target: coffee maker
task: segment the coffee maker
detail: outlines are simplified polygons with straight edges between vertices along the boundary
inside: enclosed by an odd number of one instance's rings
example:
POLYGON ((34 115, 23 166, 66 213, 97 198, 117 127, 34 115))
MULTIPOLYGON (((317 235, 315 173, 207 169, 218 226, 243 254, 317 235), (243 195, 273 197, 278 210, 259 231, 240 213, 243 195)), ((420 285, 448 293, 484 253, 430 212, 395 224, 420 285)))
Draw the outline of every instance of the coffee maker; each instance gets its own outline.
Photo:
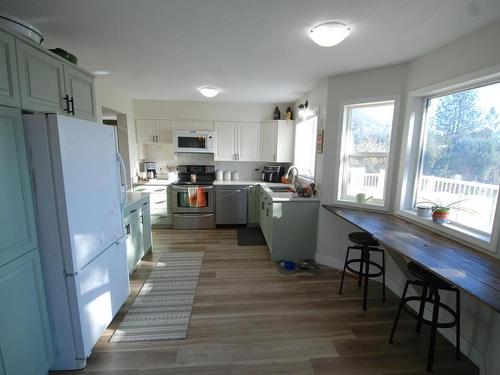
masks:
POLYGON ((156 179, 157 175, 156 170, 156 163, 154 162, 142 162, 140 166, 140 172, 145 172, 148 179, 156 179))
POLYGON ((284 166, 265 165, 262 174, 262 181, 269 182, 281 182, 281 177, 285 175, 285 170, 284 166))

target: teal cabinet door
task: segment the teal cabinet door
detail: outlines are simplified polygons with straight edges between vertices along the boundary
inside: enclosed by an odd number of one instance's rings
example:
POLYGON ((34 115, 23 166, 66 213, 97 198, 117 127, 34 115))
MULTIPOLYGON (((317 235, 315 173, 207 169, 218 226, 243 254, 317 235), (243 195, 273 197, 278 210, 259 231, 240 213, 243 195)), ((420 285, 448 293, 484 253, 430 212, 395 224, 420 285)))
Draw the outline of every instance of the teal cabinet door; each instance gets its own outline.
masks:
POLYGON ((53 349, 40 262, 38 248, 5 265, 0 267, 0 297, 2 304, 0 311, 0 359, 3 363, 3 370, 5 374, 21 374, 25 375, 46 374, 53 361, 53 349))
POLYGON ((248 224, 259 224, 260 211, 259 207, 260 199, 260 185, 250 185, 249 188, 248 211, 248 224))
POLYGON ((72 108, 75 117, 91 121, 96 120, 95 95, 94 78, 68 65, 64 65, 64 72, 66 92, 73 101, 72 104, 72 108))
POLYGON ((132 273, 143 254, 143 247, 142 224, 138 213, 134 213, 124 218, 125 231, 128 236, 126 242, 127 254, 127 258, 129 273, 132 273))
POLYGON ((49 55, 23 42, 16 40, 16 45, 22 109, 26 110, 40 112, 53 112, 65 114, 66 102, 63 97, 65 96, 64 77, 63 63, 49 55))
POLYGON ((0 230, 0 266, 20 256, 37 247, 37 241, 34 217, 33 200, 22 122, 20 110, 0 106, 0 230))
POLYGON ((149 202, 145 202, 142 206, 141 219, 142 226, 143 242, 143 252, 148 253, 152 248, 152 244, 151 221, 150 206, 149 202))
POLYGON ((3 105, 15 107, 20 107, 19 82, 18 80, 17 65, 15 53, 15 44, 14 37, 0 30, 0 105, 3 105))

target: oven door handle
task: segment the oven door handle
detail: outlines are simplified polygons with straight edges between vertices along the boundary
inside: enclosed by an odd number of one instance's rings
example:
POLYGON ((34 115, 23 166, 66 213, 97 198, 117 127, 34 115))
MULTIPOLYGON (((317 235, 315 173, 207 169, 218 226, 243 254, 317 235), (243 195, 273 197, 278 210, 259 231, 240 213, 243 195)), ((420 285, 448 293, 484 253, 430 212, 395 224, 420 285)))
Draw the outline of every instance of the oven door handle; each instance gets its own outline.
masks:
POLYGON ((187 191, 189 187, 200 187, 206 190, 210 190, 213 189, 213 186, 199 185, 184 186, 180 186, 176 185, 177 186, 172 186, 173 189, 177 191, 187 191))
POLYGON ((175 213, 174 216, 179 216, 190 217, 188 216, 195 217, 210 217, 214 215, 213 213, 202 214, 198 213, 175 213))

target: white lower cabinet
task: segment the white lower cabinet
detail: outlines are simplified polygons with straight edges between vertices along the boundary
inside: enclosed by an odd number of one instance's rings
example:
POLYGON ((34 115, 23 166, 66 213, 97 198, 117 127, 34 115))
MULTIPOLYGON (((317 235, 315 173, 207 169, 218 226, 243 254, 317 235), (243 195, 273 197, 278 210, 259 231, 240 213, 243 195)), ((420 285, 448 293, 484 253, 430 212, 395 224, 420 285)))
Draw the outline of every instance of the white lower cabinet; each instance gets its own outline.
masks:
POLYGON ((150 193, 150 216, 152 228, 172 228, 173 224, 172 205, 172 194, 170 185, 143 185, 139 184, 133 186, 133 190, 137 192, 145 192, 150 193))
POLYGON ((259 161, 260 127, 260 123, 248 122, 236 122, 216 121, 214 125, 216 137, 216 148, 214 158, 217 161, 259 161))

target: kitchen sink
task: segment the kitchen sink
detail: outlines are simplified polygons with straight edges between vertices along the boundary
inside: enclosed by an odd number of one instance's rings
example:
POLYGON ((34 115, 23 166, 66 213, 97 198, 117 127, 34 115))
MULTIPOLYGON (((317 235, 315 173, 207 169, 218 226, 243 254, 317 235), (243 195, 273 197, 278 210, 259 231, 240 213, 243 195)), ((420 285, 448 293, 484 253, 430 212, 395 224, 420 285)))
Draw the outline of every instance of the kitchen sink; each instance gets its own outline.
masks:
POLYGON ((296 191, 292 188, 287 186, 283 187, 284 186, 271 186, 269 187, 273 192, 284 193, 293 193, 296 191))

